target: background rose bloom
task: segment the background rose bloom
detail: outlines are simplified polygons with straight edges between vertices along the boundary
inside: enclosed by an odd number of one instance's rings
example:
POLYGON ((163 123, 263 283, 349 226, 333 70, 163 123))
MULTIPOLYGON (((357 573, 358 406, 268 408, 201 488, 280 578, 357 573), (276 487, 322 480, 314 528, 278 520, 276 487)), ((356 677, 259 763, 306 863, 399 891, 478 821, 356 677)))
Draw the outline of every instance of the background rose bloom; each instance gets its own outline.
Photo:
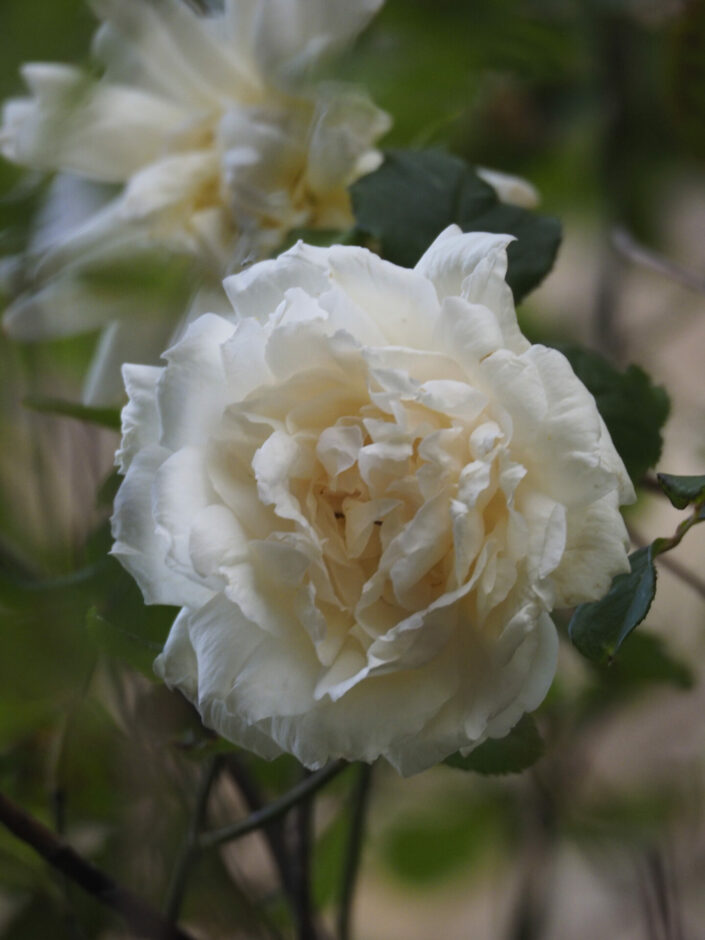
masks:
POLYGON ((358 247, 295 248, 225 281, 235 316, 202 316, 166 355, 166 368, 125 366, 130 401, 123 412, 124 434, 118 461, 125 476, 113 514, 114 553, 139 581, 147 602, 183 605, 156 666, 161 676, 197 704, 205 722, 229 739, 268 757, 288 750, 312 768, 335 756, 371 761, 381 755, 406 775, 423 769, 451 754, 508 732, 524 712, 538 706, 554 675, 557 639, 549 610, 598 598, 618 572, 628 570, 625 529, 618 509, 634 492, 593 400, 560 352, 528 343, 518 328, 511 292, 505 282, 507 236, 463 233, 451 226, 431 246, 413 271, 397 267, 358 247))
MULTIPOLYGON (((202 17, 180 0, 94 0, 93 5, 103 22, 95 38, 94 52, 106 71, 98 82, 73 65, 26 64, 22 74, 33 96, 7 101, 0 130, 0 152, 8 159, 34 169, 59 172, 31 248, 30 289, 8 311, 4 324, 15 337, 26 339, 66 335, 109 325, 85 392, 89 401, 110 401, 121 389, 118 369, 124 360, 154 362, 186 311, 167 296, 141 303, 126 290, 138 259, 157 248, 197 258, 201 274, 218 290, 221 278, 245 260, 267 256, 294 227, 345 229, 353 223, 347 186, 382 160, 373 145, 391 121, 358 90, 334 84, 311 86, 306 72, 326 53, 352 40, 382 4, 382 0, 226 0, 223 12, 202 17), (103 274, 104 267, 120 265, 114 286, 103 274), (134 305, 151 309, 150 317, 135 317, 134 305)), ((211 296, 197 300, 195 313, 214 308, 211 296)))

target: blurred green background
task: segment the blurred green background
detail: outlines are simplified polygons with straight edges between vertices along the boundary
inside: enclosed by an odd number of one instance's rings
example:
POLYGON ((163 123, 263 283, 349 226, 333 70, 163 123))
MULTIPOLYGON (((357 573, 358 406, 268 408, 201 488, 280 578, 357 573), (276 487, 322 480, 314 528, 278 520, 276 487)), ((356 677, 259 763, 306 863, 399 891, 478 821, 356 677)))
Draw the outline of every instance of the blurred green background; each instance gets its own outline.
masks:
MULTIPOLYGON (((327 76, 359 83, 395 118, 387 146, 445 147, 473 163, 521 175, 541 190, 543 211, 562 217, 566 236, 554 275, 522 305, 523 326, 533 338, 587 341, 618 361, 639 361, 670 389, 675 403, 662 468, 674 472, 702 472, 705 413, 699 382, 703 347, 703 297, 631 263, 611 248, 613 226, 698 274, 705 270, 705 2, 629 0, 389 0, 369 30, 343 58, 328 66, 327 76)), ((644 635, 632 638, 612 669, 589 670, 566 648, 557 680, 539 716, 548 751, 536 770, 513 779, 480 778, 442 767, 405 782, 378 768, 357 918, 359 940, 481 937, 488 940, 613 937, 696 938, 705 924, 703 790, 703 599, 667 571, 644 635)), ((96 336, 28 345, 0 344, 0 787, 96 861, 159 906, 194 801, 194 788, 213 743, 188 706, 151 679, 150 662, 167 632, 173 610, 145 609, 132 581, 106 556, 115 434, 65 418, 37 414, 22 404, 29 395, 77 399, 96 336)), ((206 938, 291 935, 271 862, 257 836, 199 862, 186 897, 185 919, 206 938)), ((118 921, 57 876, 5 832, 0 833, 0 938, 127 937, 118 921)), ((20 63, 40 60, 87 63, 95 19, 81 0, 3 0, 0 10, 0 97, 21 93, 20 63)), ((0 257, 21 251, 46 182, 0 160, 0 257)), ((336 896, 348 785, 344 777, 318 802, 315 892, 326 913, 336 896)), ((645 497, 630 517, 635 533, 668 534, 679 520, 675 512, 645 497)), ((269 765, 239 755, 269 797, 297 779, 297 768, 285 759, 269 765)), ((244 807, 226 779, 216 792, 212 821, 233 819, 244 807)), ((702 540, 693 539, 679 562, 702 570, 702 540)))

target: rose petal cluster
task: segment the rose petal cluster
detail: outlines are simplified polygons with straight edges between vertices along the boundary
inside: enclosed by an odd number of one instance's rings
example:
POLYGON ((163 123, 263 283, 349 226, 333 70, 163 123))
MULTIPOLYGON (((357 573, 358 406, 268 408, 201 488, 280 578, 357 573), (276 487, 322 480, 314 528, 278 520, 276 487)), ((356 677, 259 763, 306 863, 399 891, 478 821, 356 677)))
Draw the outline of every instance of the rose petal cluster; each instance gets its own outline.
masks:
POLYGON ((391 122, 361 91, 339 84, 310 82, 309 69, 324 55, 352 40, 379 8, 384 0, 226 0, 221 11, 199 16, 184 0, 91 0, 101 22, 93 50, 105 73, 97 82, 76 66, 42 63, 26 64, 21 72, 32 95, 7 101, 0 130, 0 154, 33 170, 59 172, 31 247, 30 287, 9 309, 4 325, 16 338, 31 339, 81 332, 111 323, 86 397, 93 402, 110 400, 119 387, 119 365, 131 357, 154 362, 184 314, 184 309, 156 310, 146 321, 135 316, 129 290, 129 261, 157 248, 199 259, 201 275, 219 287, 220 279, 244 261, 269 256, 293 227, 345 229, 353 223, 347 187, 382 161, 374 144, 391 122), (121 295, 107 289, 99 267, 119 262, 128 268, 121 295))
POLYGON ((232 741, 269 758, 287 751, 312 769, 335 757, 368 761, 383 757, 404 774, 419 772, 458 750, 466 753, 489 737, 502 737, 545 697, 556 668, 557 640, 550 609, 596 599, 606 591, 614 575, 627 570, 627 536, 618 505, 634 498, 632 487, 593 400, 561 352, 528 342, 520 331, 506 277, 508 235, 462 234, 454 225, 440 235, 413 270, 398 267, 359 247, 316 248, 301 244, 224 281, 233 315, 200 317, 165 355, 165 367, 124 366, 128 397, 118 460, 124 479, 115 503, 113 553, 137 579, 148 602, 182 606, 155 667, 162 678, 196 704, 205 723, 232 741))

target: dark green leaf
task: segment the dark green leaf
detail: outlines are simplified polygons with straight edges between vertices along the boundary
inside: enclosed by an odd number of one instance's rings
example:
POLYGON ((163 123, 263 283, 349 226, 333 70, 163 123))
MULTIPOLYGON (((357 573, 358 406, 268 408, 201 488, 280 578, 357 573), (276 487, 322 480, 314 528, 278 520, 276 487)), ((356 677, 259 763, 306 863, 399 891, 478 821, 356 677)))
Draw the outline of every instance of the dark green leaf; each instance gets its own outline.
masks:
POLYGON ((25 406, 35 411, 47 414, 69 417, 78 420, 94 424, 114 430, 120 430, 120 413, 118 409, 86 406, 79 403, 53 398, 39 398, 29 397, 24 400, 25 406))
POLYGON ((88 611, 86 618, 86 628, 90 638, 100 650, 113 657, 118 658, 150 678, 154 678, 152 663, 162 648, 157 644, 149 642, 138 636, 120 628, 110 623, 98 614, 94 607, 88 611))
POLYGON ((684 509, 690 504, 705 500, 705 475, 691 476, 677 476, 660 472, 657 476, 660 485, 674 507, 678 509, 684 509))
POLYGON ((509 248, 509 268, 507 280, 513 290, 517 303, 547 275, 553 265, 560 241, 561 231, 558 221, 520 208, 500 203, 494 190, 477 175, 474 169, 457 157, 438 151, 413 151, 391 150, 378 170, 355 183, 351 191, 357 227, 379 241, 382 255, 389 261, 407 267, 413 267, 438 234, 450 224, 456 223, 465 231, 484 231, 513 234, 518 239, 509 248))
POLYGON ((517 303, 540 283, 552 269, 561 240, 561 225, 556 218, 545 216, 513 206, 498 203, 490 210, 472 220, 472 230, 499 233, 512 233, 517 240, 508 246, 508 268, 507 279, 517 303))
POLYGON ((464 758, 458 752, 446 759, 445 763, 452 767, 467 771, 474 771, 481 774, 498 775, 521 772, 531 766, 542 756, 544 748, 543 742, 532 716, 528 714, 524 716, 505 738, 487 740, 464 758))
POLYGON ((692 688, 695 680, 692 670, 684 663, 674 657, 667 648, 662 638, 652 633, 640 631, 632 635, 629 642, 622 647, 613 662, 608 665, 598 667, 606 682, 617 691, 627 691, 656 683, 672 685, 685 690, 692 688))
POLYGON ((656 573, 652 556, 652 546, 647 546, 633 553, 630 557, 631 572, 616 576, 609 591, 600 601, 580 605, 576 610, 569 624, 569 634, 573 643, 586 658, 598 662, 605 662, 611 659, 634 628, 646 617, 655 593, 656 583, 656 573))
POLYGON ((632 480, 638 484, 648 469, 656 465, 660 457, 663 442, 661 432, 670 410, 669 397, 664 389, 653 384, 647 374, 639 366, 631 365, 622 373, 598 353, 581 347, 566 346, 560 348, 569 360, 577 375, 595 397, 597 405, 618 451, 632 480))

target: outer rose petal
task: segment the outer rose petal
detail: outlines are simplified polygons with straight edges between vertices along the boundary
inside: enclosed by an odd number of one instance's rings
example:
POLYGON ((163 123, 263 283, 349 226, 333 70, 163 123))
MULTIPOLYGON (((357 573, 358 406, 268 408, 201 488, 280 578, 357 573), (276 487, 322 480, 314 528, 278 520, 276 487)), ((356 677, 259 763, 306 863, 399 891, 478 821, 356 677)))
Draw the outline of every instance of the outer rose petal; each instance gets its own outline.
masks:
POLYGON ((625 524, 619 511, 616 493, 611 493, 584 509, 577 510, 568 514, 568 535, 565 551, 560 565, 554 573, 554 582, 556 589, 556 605, 569 607, 589 601, 606 593, 614 576, 630 570, 628 557, 629 539, 625 524))
POLYGON ((156 399, 156 387, 161 374, 160 367, 125 364, 122 370, 123 379, 129 400, 122 412, 122 439, 120 448, 116 453, 116 463, 121 473, 125 475, 134 457, 146 446, 158 444, 161 433, 161 424, 156 399))
POLYGON ((111 552, 133 576, 138 583, 147 603, 199 607, 210 599, 212 592, 169 568, 166 563, 168 541, 158 533, 151 512, 151 485, 155 474, 168 455, 162 448, 152 445, 143 449, 132 461, 116 499, 112 523, 115 542, 111 552))
POLYGON ((226 278, 222 285, 238 317, 253 317, 265 321, 283 299, 284 292, 296 286, 315 296, 328 289, 330 285, 323 259, 325 252, 299 242, 276 260, 262 261, 246 269, 240 274, 226 278))

